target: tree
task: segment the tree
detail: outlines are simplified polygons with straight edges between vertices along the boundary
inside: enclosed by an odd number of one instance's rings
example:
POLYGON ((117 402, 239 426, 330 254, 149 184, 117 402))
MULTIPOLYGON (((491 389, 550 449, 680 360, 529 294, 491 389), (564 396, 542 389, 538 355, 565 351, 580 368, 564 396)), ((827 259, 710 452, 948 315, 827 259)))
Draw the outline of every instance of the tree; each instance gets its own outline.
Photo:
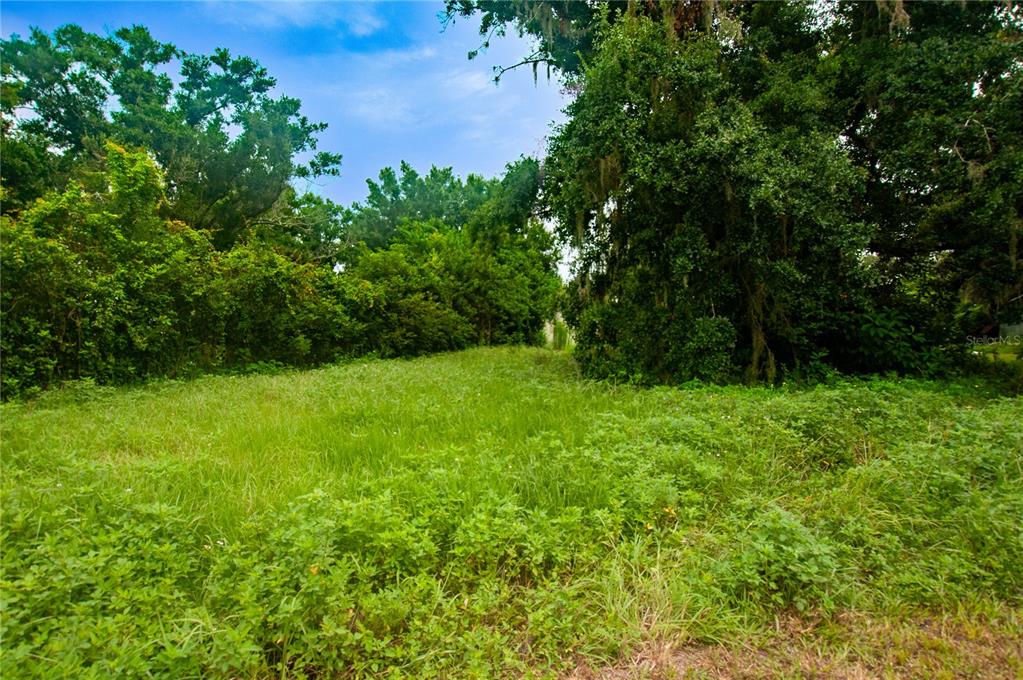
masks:
POLYGON ((444 25, 460 17, 481 16, 479 32, 483 39, 480 46, 467 55, 471 60, 488 48, 493 37, 505 35, 509 24, 513 24, 519 36, 530 35, 536 40, 535 49, 515 64, 503 67, 495 67, 495 81, 510 70, 524 66, 531 67, 535 78, 541 65, 546 67, 548 79, 553 68, 569 81, 579 75, 594 52, 598 31, 602 23, 612 23, 627 15, 641 15, 663 23, 678 35, 709 28, 717 13, 719 0, 684 0, 660 1, 611 0, 599 3, 574 0, 445 0, 444 25))
MULTIPOLYGON (((215 250, 208 233, 161 216, 166 199, 163 172, 146 153, 107 142, 89 179, 92 191, 73 179, 63 191, 49 193, 13 218, 4 215, 0 221, 0 312, 4 318, 0 336, 0 385, 6 397, 70 379, 91 378, 106 383, 120 383, 262 361, 306 365, 349 355, 365 344, 362 330, 349 314, 359 301, 342 278, 328 267, 295 261, 278 251, 277 245, 258 239, 223 252, 215 250)), ((324 208, 313 201, 302 209, 324 208)))
POLYGON ((254 234, 259 240, 275 245, 292 259, 301 262, 325 264, 332 267, 343 261, 355 244, 346 222, 346 209, 330 200, 311 193, 299 194, 289 187, 281 195, 272 208, 253 221, 254 234))
POLYGON ((174 373, 195 359, 204 345, 217 342, 217 331, 205 310, 213 249, 206 235, 159 216, 164 197, 162 173, 144 152, 130 151, 108 141, 91 182, 99 191, 90 191, 74 180, 62 192, 50 192, 14 219, 3 217, 2 251, 2 387, 8 393, 72 378, 92 377, 111 382, 123 382, 148 376, 174 373))
POLYGON ((863 182, 819 112, 823 93, 814 80, 813 35, 808 15, 796 12, 786 19, 788 31, 806 36, 765 65, 751 83, 740 66, 756 54, 767 60, 756 41, 736 45, 698 32, 681 36, 646 17, 626 17, 604 28, 598 48, 582 77, 580 94, 568 109, 570 119, 551 140, 543 194, 549 215, 558 222, 561 239, 579 249, 573 320, 579 329, 577 353, 585 370, 598 375, 624 374, 662 382, 726 378, 740 367, 748 380, 774 379, 782 368, 804 367, 823 358, 835 339, 847 332, 848 311, 855 312, 863 284, 860 256, 871 233, 852 211, 863 182), (791 117, 777 107, 782 104, 807 114, 791 117))
POLYGON ((474 241, 484 246, 488 243, 496 249, 507 236, 524 235, 529 231, 531 223, 536 216, 537 200, 540 187, 540 164, 535 158, 523 157, 517 161, 506 165, 505 174, 499 181, 487 185, 486 200, 479 204, 466 221, 466 228, 474 241))
POLYGON ((1023 269, 1019 245, 1023 239, 1023 107, 1023 14, 1018 4, 937 2, 907 4, 898 15, 884 3, 840 3, 830 29, 832 49, 827 61, 832 80, 832 109, 852 159, 867 172, 867 192, 861 206, 863 219, 879 225, 869 247, 878 256, 876 296, 905 319, 905 331, 912 326, 925 330, 934 341, 961 340, 965 334, 981 335, 997 330, 998 324, 1023 319, 1023 269))
POLYGON ((448 169, 433 168, 424 178, 403 162, 401 179, 390 169, 382 170, 379 184, 372 182, 368 206, 354 205, 349 217, 351 233, 360 233, 364 248, 352 254, 351 275, 371 283, 375 302, 364 322, 381 345, 372 349, 386 355, 453 349, 473 344, 538 343, 544 321, 552 316, 554 297, 561 285, 556 273, 556 249, 552 237, 534 217, 540 166, 535 159, 524 158, 507 166, 503 179, 486 180, 471 175, 464 182, 448 169))
POLYGON ((293 179, 337 171, 338 156, 320 153, 303 167, 294 156, 312 149, 321 126, 301 117, 298 100, 268 96, 274 82, 257 62, 219 50, 210 56, 183 55, 137 26, 103 38, 64 26, 51 36, 35 30, 27 41, 15 36, 2 44, 3 213, 0 217, 0 387, 5 398, 76 378, 118 383, 270 362, 302 366, 364 353, 403 356, 484 344, 537 342, 559 286, 552 238, 533 216, 540 175, 535 159, 520 159, 499 179, 457 178, 448 167, 420 175, 407 164, 382 171, 365 205, 342 206, 293 188, 293 179), (183 78, 176 86, 162 71, 180 56, 183 78))
POLYGON ((383 168, 378 175, 379 181, 367 180, 369 194, 364 204, 357 203, 352 206, 347 219, 351 235, 371 248, 384 248, 397 236, 402 225, 407 222, 436 220, 459 229, 466 223, 468 216, 486 200, 495 184, 476 175, 469 175, 464 182, 453 174, 453 169, 432 167, 426 175, 421 175, 404 161, 400 165, 400 175, 392 168, 383 168))
MULTIPOLYGON (((453 0, 447 3, 447 19, 480 13, 484 44, 510 26, 537 39, 537 50, 519 63, 554 67, 580 98, 568 109, 572 119, 551 142, 544 190, 549 216, 559 221, 562 240, 583 248, 574 301, 566 310, 581 332, 580 357, 605 373, 619 371, 667 380, 701 373, 682 368, 706 349, 671 358, 668 350, 712 326, 709 345, 726 348, 735 337, 735 359, 748 360, 747 376, 770 376, 778 366, 805 366, 812 356, 848 370, 934 371, 945 351, 962 347, 967 334, 982 335, 1023 316, 1023 275, 1018 246, 1022 235, 1021 56, 1023 18, 1018 3, 907 3, 885 0, 817 5, 794 2, 690 2, 586 3, 453 0), (658 282, 706 290, 704 308, 672 309, 668 293, 656 294, 658 282), (838 263, 837 270, 816 283, 831 292, 821 297, 780 294, 814 282, 814 256, 838 263), (814 253, 792 251, 795 215, 824 235, 814 253), (686 265, 671 273, 656 248, 669 252, 673 243, 684 243, 686 265), (778 265, 778 242, 796 259, 786 275, 778 265), (814 181, 841 194, 815 197, 814 181), (740 228, 754 220, 756 227, 740 238, 740 228), (746 301, 732 307, 718 295, 746 301), (734 270, 726 276, 719 265, 727 261, 734 270), (674 47, 655 51, 657 40, 674 47), (804 213, 819 198, 819 211, 804 213), (612 42, 623 55, 609 54, 612 42)), ((711 375, 730 362, 720 356, 711 375)))
POLYGON ((150 150, 166 174, 167 214, 197 228, 210 229, 219 248, 228 248, 289 189, 291 179, 337 173, 341 155, 319 151, 307 164, 296 163, 296 155, 316 150, 316 135, 327 126, 302 117, 298 99, 269 96, 275 81, 254 59, 232 56, 222 48, 208 56, 183 54, 170 44, 157 42, 143 26, 118 29, 111 37, 100 37, 69 24, 49 35, 34 28, 27 40, 15 35, 2 43, 4 139, 5 162, 1 181, 14 200, 3 208, 8 212, 20 209, 49 189, 62 189, 77 167, 96 162, 106 138, 150 150), (182 82, 177 86, 159 68, 180 57, 182 82))

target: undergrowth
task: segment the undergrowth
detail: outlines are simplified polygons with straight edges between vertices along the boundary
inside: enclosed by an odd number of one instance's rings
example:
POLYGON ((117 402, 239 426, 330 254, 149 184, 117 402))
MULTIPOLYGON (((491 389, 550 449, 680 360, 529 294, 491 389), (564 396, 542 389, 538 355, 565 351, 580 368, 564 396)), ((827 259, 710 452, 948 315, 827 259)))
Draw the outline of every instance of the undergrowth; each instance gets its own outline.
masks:
POLYGON ((308 372, 207 378, 127 389, 81 387, 2 407, 2 668, 13 677, 489 677, 558 674, 582 659, 609 663, 644 641, 669 637, 712 644, 768 631, 777 615, 841 616, 850 611, 905 615, 912 612, 1018 611, 1023 593, 1023 402, 978 383, 899 380, 849 381, 811 388, 706 387, 642 390, 579 380, 563 352, 506 348, 477 350, 408 361, 367 361, 308 372))

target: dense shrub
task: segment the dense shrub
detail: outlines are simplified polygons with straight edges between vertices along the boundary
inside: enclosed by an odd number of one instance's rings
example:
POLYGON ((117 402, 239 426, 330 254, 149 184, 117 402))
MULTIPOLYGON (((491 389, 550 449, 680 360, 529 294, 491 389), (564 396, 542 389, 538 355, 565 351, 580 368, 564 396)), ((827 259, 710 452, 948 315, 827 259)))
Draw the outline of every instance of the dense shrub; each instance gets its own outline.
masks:
POLYGON ((162 173, 146 154, 108 143, 103 167, 86 178, 91 189, 74 182, 64 191, 47 195, 15 218, 2 217, 2 389, 5 397, 69 380, 91 378, 104 383, 124 383, 156 376, 177 376, 208 370, 271 363, 305 366, 357 355, 404 356, 464 348, 474 344, 538 343, 558 285, 550 254, 550 238, 535 224, 518 234, 505 230, 501 239, 479 240, 443 222, 408 223, 388 249, 356 251, 346 271, 292 257, 295 247, 256 237, 242 238, 231 250, 217 251, 208 233, 161 217, 164 204, 162 173))
POLYGON ((209 343, 211 295, 208 285, 217 264, 207 235, 159 218, 163 181, 157 168, 144 154, 130 152, 111 144, 107 148, 107 170, 101 178, 90 178, 97 190, 89 191, 81 184, 72 183, 67 190, 42 198, 16 220, 4 219, 2 240, 3 388, 6 394, 66 379, 92 377, 107 382, 120 382, 157 375, 175 374, 204 354, 209 343))

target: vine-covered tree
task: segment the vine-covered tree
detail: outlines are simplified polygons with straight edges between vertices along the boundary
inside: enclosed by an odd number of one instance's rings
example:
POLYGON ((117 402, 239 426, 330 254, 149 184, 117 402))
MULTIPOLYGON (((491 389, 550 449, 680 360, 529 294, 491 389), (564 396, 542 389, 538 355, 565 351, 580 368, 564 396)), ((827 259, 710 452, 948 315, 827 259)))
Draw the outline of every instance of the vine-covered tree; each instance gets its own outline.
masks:
MULTIPOLYGON (((551 142, 544 197, 564 239, 580 250, 577 277, 579 343, 578 354, 585 368, 598 374, 622 373, 668 382, 697 378, 726 379, 738 365, 749 379, 774 379, 781 366, 804 366, 820 359, 829 337, 845 335, 863 284, 859 255, 868 243, 869 230, 854 218, 853 205, 863 181, 815 109, 823 94, 810 80, 791 87, 792 76, 812 76, 813 61, 802 59, 799 48, 768 66, 764 86, 745 98, 732 80, 737 71, 725 66, 756 46, 730 47, 703 33, 681 38, 646 17, 627 17, 604 29, 599 47, 583 77, 580 95, 568 108, 570 118, 551 142), (780 103, 804 114, 795 118, 775 109, 780 103)), ((812 31, 804 17, 792 14, 790 32, 812 31)), ((809 34, 795 45, 811 51, 816 41, 809 34)))
POLYGON ((1023 155, 1020 130, 1023 11, 1018 3, 976 2, 903 3, 899 0, 833 3, 709 1, 591 3, 448 1, 448 18, 481 14, 484 44, 511 26, 537 40, 537 48, 522 63, 554 67, 579 98, 567 110, 571 118, 551 142, 543 195, 565 243, 582 248, 570 317, 578 326, 582 362, 598 374, 625 373, 663 381, 725 374, 742 366, 747 377, 772 377, 780 366, 805 368, 823 362, 849 370, 935 371, 968 334, 982 335, 1023 317, 1023 267, 1020 262, 1023 155))

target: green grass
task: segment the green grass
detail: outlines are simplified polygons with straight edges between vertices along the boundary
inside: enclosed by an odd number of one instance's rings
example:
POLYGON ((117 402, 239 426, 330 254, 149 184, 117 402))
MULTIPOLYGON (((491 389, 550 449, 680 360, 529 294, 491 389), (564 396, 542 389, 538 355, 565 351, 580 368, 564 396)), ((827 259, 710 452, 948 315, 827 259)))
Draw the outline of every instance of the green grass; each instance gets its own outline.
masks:
POLYGON ((994 362, 1010 362, 1023 361, 1023 343, 1017 338, 1003 342, 988 344, 977 344, 971 346, 971 353, 979 358, 994 362))
POLYGON ((895 622, 935 615, 981 620, 994 633, 1018 638, 1023 578, 1023 402, 967 382, 851 381, 809 389, 721 387, 639 390, 580 380, 564 352, 507 348, 475 350, 409 361, 370 361, 304 372, 166 382, 136 389, 77 388, 2 407, 3 500, 2 668, 13 677, 495 677, 566 673, 579 666, 612 665, 655 640, 730 645, 772 636, 777 615, 836 622, 852 611, 895 622))

